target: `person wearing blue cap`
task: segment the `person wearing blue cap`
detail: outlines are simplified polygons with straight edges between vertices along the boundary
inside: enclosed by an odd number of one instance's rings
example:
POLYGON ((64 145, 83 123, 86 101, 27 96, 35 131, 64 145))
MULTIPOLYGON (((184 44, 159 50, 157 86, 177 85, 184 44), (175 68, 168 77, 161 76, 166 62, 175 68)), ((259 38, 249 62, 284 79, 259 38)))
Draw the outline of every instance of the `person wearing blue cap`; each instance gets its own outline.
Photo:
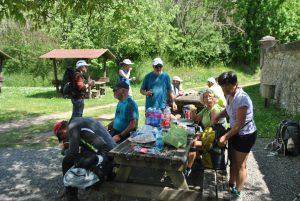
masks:
POLYGON ((94 80, 92 80, 86 83, 86 81, 83 75, 83 74, 87 72, 89 64, 87 64, 85 60, 78 60, 76 64, 76 71, 74 77, 74 86, 75 94, 71 99, 71 101, 73 105, 73 109, 71 119, 75 117, 82 117, 84 108, 84 98, 86 93, 86 89, 90 86, 94 85, 94 80))
POLYGON ((136 130, 138 126, 138 121, 139 117, 138 106, 131 96, 128 95, 129 90, 129 86, 127 83, 123 82, 119 82, 118 84, 113 87, 114 97, 119 100, 116 110, 114 120, 108 125, 108 129, 115 142, 118 143, 122 142, 128 138, 130 134, 130 132, 136 130))

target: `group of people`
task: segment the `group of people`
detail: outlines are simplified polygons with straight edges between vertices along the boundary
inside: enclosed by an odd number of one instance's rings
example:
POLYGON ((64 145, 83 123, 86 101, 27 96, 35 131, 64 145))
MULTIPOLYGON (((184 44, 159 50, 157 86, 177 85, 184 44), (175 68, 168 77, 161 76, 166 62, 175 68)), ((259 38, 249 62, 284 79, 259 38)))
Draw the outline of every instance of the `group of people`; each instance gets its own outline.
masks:
MULTIPOLYGON (((230 162, 230 175, 229 184, 231 192, 234 196, 240 196, 240 193, 247 178, 247 172, 246 165, 248 156, 251 149, 255 142, 257 134, 256 127, 254 120, 253 107, 252 101, 246 92, 242 88, 238 87, 237 75, 233 72, 225 72, 218 76, 217 81, 213 78, 208 78, 208 87, 201 95, 201 100, 205 107, 198 113, 196 113, 197 109, 192 105, 190 108, 192 112, 192 119, 202 125, 203 129, 210 127, 216 124, 220 124, 228 130, 224 135, 220 137, 219 142, 220 146, 224 146, 228 143, 228 155, 230 162), (229 119, 229 124, 228 126, 227 119, 229 119)), ((198 154, 196 148, 202 146, 201 139, 197 137, 194 139, 189 157, 187 168, 185 172, 186 177, 190 174, 194 161, 198 154)))
MULTIPOLYGON (((130 83, 136 77, 130 77, 133 63, 129 59, 125 59, 121 64, 121 68, 119 71, 119 81, 113 88, 114 97, 119 101, 116 108, 114 120, 106 127, 94 119, 82 117, 84 105, 84 97, 79 95, 72 98, 73 110, 71 121, 61 121, 56 123, 54 127, 54 133, 62 144, 65 155, 62 163, 63 169, 63 175, 72 166, 80 167, 89 169, 97 174, 101 181, 113 178, 112 167, 113 169, 113 160, 107 156, 107 153, 119 143, 127 139, 132 131, 135 131, 138 127, 139 113, 137 104, 134 100, 130 83), (105 156, 105 165, 98 166, 97 155, 105 156)), ((224 72, 217 79, 213 78, 208 79, 208 87, 202 95, 201 100, 205 107, 197 114, 197 107, 190 105, 192 119, 200 124, 205 128, 217 123, 230 128, 220 139, 219 143, 224 146, 228 143, 229 147, 230 169, 230 178, 229 182, 232 194, 239 196, 247 177, 246 164, 248 155, 256 139, 256 127, 253 118, 253 106, 250 97, 238 86, 237 77, 234 72, 224 72), (229 119, 229 127, 226 119, 229 119)), ((144 77, 140 90, 140 93, 146 97, 145 108, 155 108, 164 109, 169 105, 174 112, 178 109, 174 99, 184 93, 181 85, 182 81, 178 76, 174 76, 171 83, 170 75, 163 71, 164 64, 161 58, 155 58, 152 63, 153 70, 144 77)), ((81 91, 95 83, 93 81, 85 82, 83 75, 86 72, 89 65, 83 60, 79 60, 76 65, 75 85, 77 89, 81 91)), ((191 171, 194 161, 197 156, 197 146, 201 146, 201 139, 196 138, 193 142, 192 146, 194 151, 190 152, 186 173, 187 177, 191 171)), ((72 187, 66 187, 67 200, 77 200, 77 189, 72 187)))

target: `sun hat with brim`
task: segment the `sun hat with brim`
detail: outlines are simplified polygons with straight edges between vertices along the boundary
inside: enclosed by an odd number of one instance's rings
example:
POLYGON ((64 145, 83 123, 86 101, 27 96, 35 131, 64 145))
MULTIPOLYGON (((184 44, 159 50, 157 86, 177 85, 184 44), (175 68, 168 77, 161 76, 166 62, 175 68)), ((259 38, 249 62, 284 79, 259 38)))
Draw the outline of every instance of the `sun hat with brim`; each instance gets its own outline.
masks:
POLYGON ((124 59, 122 63, 126 65, 130 65, 134 64, 131 60, 127 59, 124 59))
POLYGON ((182 79, 178 76, 174 76, 172 80, 175 81, 183 82, 182 81, 184 80, 180 80, 182 79))
POLYGON ((161 58, 155 58, 152 63, 153 66, 159 65, 159 64, 163 66, 163 62, 161 58))
POLYGON ((76 65, 76 69, 77 69, 83 66, 89 66, 91 65, 85 62, 87 61, 83 60, 78 60, 80 61, 77 61, 76 65))
POLYGON ((210 77, 210 79, 209 77, 207 81, 212 83, 215 84, 216 82, 215 78, 214 77, 210 77))

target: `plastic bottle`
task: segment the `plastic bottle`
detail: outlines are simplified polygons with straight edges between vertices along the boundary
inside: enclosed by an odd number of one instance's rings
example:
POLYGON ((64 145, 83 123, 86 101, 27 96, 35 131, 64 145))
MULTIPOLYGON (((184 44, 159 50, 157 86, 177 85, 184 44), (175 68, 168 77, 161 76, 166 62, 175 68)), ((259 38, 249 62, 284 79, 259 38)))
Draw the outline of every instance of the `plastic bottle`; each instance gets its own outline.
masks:
POLYGON ((170 127, 171 116, 171 112, 170 107, 166 107, 163 112, 163 116, 162 120, 161 125, 163 128, 164 129, 169 129, 170 127))
POLYGON ((158 129, 158 131, 156 135, 156 141, 155 146, 157 150, 162 151, 163 149, 164 144, 163 141, 162 130, 160 129, 158 129))
POLYGON ((144 124, 148 125, 152 125, 153 119, 153 108, 149 107, 148 109, 147 107, 146 114, 146 123, 144 124))
POLYGON ((156 127, 160 127, 162 113, 160 109, 155 108, 153 111, 153 119, 152 126, 156 127))

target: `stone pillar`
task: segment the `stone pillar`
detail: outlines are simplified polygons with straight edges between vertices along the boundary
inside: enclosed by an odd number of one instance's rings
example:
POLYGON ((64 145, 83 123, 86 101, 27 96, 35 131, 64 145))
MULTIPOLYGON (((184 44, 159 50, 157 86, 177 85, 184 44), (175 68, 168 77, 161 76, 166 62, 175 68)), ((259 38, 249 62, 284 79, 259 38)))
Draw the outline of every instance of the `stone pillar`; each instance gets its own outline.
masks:
MULTIPOLYGON (((275 37, 269 36, 265 36, 259 41, 261 45, 260 50, 260 67, 262 70, 263 71, 264 59, 265 55, 269 50, 272 47, 277 43, 277 39, 276 41, 275 37)), ((269 83, 264 83, 263 74, 263 72, 261 74, 261 79, 260 92, 261 94, 264 98, 264 106, 269 108, 271 96, 274 96, 272 92, 271 94, 271 90, 273 93, 275 90, 275 86, 269 85, 267 84, 269 83)))
POLYGON ((268 53, 269 48, 273 47, 277 42, 278 41, 274 38, 276 37, 269 36, 265 36, 259 41, 261 45, 260 50, 261 48, 260 55, 260 68, 264 67, 263 66, 264 60, 264 55, 267 51, 268 53))

